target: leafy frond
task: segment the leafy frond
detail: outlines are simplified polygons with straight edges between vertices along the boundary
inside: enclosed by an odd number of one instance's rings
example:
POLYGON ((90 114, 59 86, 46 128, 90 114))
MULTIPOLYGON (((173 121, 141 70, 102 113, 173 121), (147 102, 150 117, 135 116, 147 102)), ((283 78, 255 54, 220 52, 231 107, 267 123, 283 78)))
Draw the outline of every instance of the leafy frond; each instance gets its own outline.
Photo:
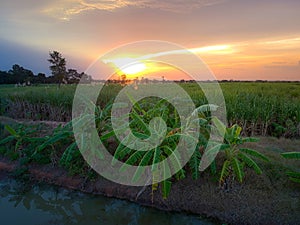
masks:
POLYGON ((171 190, 171 188, 172 182, 167 180, 164 180, 162 183, 162 191, 163 199, 167 199, 167 197, 168 197, 171 190))
POLYGON ((202 112, 203 114, 203 112, 216 111, 218 108, 218 106, 213 104, 206 104, 202 105, 198 107, 194 110, 193 114, 202 112))
POLYGON ((152 171, 156 169, 157 167, 157 163, 161 162, 160 161, 161 151, 159 147, 156 147, 154 151, 154 153, 152 165, 152 171))
POLYGON ((136 126, 140 129, 146 134, 150 135, 151 134, 147 125, 143 120, 140 115, 137 115, 139 114, 135 111, 134 111, 130 114, 132 118, 136 124, 136 126))
POLYGON ((60 157, 60 162, 62 165, 66 165, 72 161, 72 159, 76 157, 76 155, 79 155, 80 153, 78 149, 76 147, 76 142, 74 142, 68 146, 65 150, 61 158, 60 157))
POLYGON ((56 143, 60 141, 67 140, 65 139, 72 137, 73 139, 73 132, 69 131, 61 131, 63 132, 59 132, 55 134, 54 135, 49 137, 44 143, 37 148, 37 151, 41 151, 47 147, 56 143))
POLYGON ((255 150, 247 148, 240 148, 240 151, 247 154, 261 159, 265 161, 269 161, 269 159, 263 154, 255 150))
POLYGON ((290 180, 297 183, 300 183, 300 178, 289 177, 290 180))
POLYGON ((179 171, 175 174, 176 179, 179 180, 185 178, 185 171, 182 169, 183 166, 180 161, 180 154, 178 152, 172 151, 172 149, 168 146, 166 145, 162 147, 167 154, 170 158, 169 158, 172 164, 172 166, 175 172, 177 170, 179 171), (182 168, 181 169, 178 170, 178 168, 182 168))
POLYGON ((220 135, 223 136, 226 132, 226 127, 223 123, 223 122, 220 121, 217 117, 213 117, 212 120, 212 121, 216 127, 220 135))
POLYGON ((242 153, 239 153, 238 156, 242 161, 246 163, 247 166, 254 169, 257 174, 262 174, 262 171, 255 161, 246 155, 242 153))
POLYGON ((246 138, 242 138, 243 143, 248 142, 258 142, 259 140, 259 138, 247 137, 246 138))
POLYGON ((17 137, 18 135, 15 129, 14 129, 10 126, 9 125, 5 125, 4 127, 12 136, 17 137))
POLYGON ((168 196, 170 192, 171 188, 171 181, 168 180, 168 179, 171 175, 171 173, 169 165, 167 161, 165 159, 162 163, 163 167, 163 173, 162 190, 162 194, 164 199, 166 199, 168 196))
POLYGON ((152 157, 153 153, 153 151, 147 151, 144 155, 139 164, 132 179, 133 182, 137 182, 140 178, 141 176, 144 172, 146 167, 149 163, 152 157))
POLYGON ((159 170, 155 170, 153 171, 152 172, 152 195, 154 190, 155 191, 156 191, 158 187, 159 172, 159 170))
POLYGON ((295 178, 300 179, 300 172, 289 171, 285 173, 290 177, 291 177, 295 178))
POLYGON ((143 156, 145 153, 145 151, 135 151, 134 153, 130 155, 130 156, 125 162, 125 164, 129 165, 133 165, 137 163, 143 156))
MULTIPOLYGON (((199 168, 201 172, 202 171, 209 166, 212 161, 213 161, 220 150, 221 150, 222 144, 215 144, 217 145, 213 145, 213 147, 212 147, 203 154, 202 159, 200 162, 199 168)), ((209 145, 207 148, 210 147, 209 145)))
POLYGON ((15 139, 15 137, 13 136, 9 136, 5 138, 0 141, 0 145, 5 144, 15 139))
POLYGON ((210 166, 211 174, 215 175, 217 172, 216 162, 214 159, 210 166))
POLYGON ((194 179, 198 179, 200 175, 199 167, 201 158, 201 154, 198 149, 196 149, 191 157, 189 161, 189 165, 192 171, 192 178, 194 179))
POLYGON ((233 158, 233 160, 231 162, 232 167, 235 174, 239 182, 242 182, 243 178, 243 174, 240 162, 237 158, 233 158))
POLYGON ((230 173, 230 162, 231 161, 228 160, 224 161, 221 172, 220 176, 219 181, 221 184, 224 183, 224 182, 226 178, 230 173))
POLYGON ((126 146, 127 145, 122 143, 128 141, 128 139, 124 140, 124 141, 119 143, 119 144, 114 154, 114 157, 112 161, 112 165, 113 165, 117 162, 114 160, 118 159, 116 160, 121 160, 125 158, 125 156, 133 154, 134 150, 133 150, 126 146))
POLYGON ((281 153, 281 154, 284 158, 291 159, 300 159, 300 152, 287 152, 285 153, 281 153))

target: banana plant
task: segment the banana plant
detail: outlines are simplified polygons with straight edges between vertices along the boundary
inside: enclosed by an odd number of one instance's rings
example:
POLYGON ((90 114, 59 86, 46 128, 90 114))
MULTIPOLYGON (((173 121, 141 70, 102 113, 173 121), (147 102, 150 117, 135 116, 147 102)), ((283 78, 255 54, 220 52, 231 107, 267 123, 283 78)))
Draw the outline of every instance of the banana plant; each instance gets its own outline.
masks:
MULTIPOLYGON (((154 133, 161 133, 161 129, 159 126, 151 125, 151 120, 157 117, 162 118, 166 125, 166 132, 160 145, 148 151, 139 151, 133 150, 123 142, 120 142, 114 153, 113 164, 118 160, 124 162, 124 165, 133 165, 137 166, 136 171, 132 178, 133 182, 138 180, 145 171, 145 166, 152 165, 151 173, 152 179, 152 194, 160 185, 163 198, 167 198, 171 189, 172 181, 185 178, 186 174, 186 167, 189 167, 192 172, 193 179, 197 179, 200 175, 199 168, 201 157, 200 149, 205 146, 209 137, 209 119, 206 115, 208 111, 217 109, 217 106, 213 105, 207 105, 201 106, 194 110, 193 117, 180 118, 177 112, 167 101, 163 99, 156 102, 152 101, 154 99, 147 99, 137 102, 129 96, 133 106, 129 115, 130 121, 129 121, 132 132, 137 138, 144 139, 148 138, 154 133), (196 119, 199 124, 200 128, 199 140, 196 140, 198 144, 194 153, 186 166, 181 164, 181 154, 175 151, 179 140, 183 135, 181 131, 185 129, 181 124, 181 119, 186 119, 185 127, 193 124, 191 118, 196 119), (159 184, 157 180, 159 171, 152 166, 171 156, 172 158, 169 164, 163 162, 160 170, 164 179, 159 184), (174 170, 174 168, 180 168, 176 174, 169 178, 170 171, 174 170)), ((187 139, 191 137, 183 137, 187 139)), ((211 168, 216 165, 214 163, 211 168)), ((99 138, 103 139, 103 136, 99 138)), ((121 170, 127 167, 125 166, 121 170)))
POLYGON ((269 161, 269 159, 263 154, 255 150, 241 147, 239 146, 247 142, 257 142, 258 139, 249 137, 243 138, 241 135, 242 128, 236 124, 229 128, 228 128, 218 119, 215 116, 212 120, 214 124, 220 132, 224 134, 224 141, 220 148, 220 152, 225 155, 225 160, 224 160, 220 174, 219 181, 220 187, 229 182, 229 178, 235 179, 236 178, 239 182, 243 182, 244 177, 245 173, 244 172, 245 166, 251 168, 258 174, 262 174, 262 171, 258 164, 254 161, 253 157, 260 159, 264 161, 269 161))
POLYGON ((9 125, 5 125, 4 127, 5 129, 9 134, 10 135, 0 141, 0 145, 5 144, 11 142, 14 144, 14 152, 17 153, 18 153, 18 157, 22 157, 23 153, 23 149, 26 145, 31 144, 38 142, 42 140, 42 138, 34 137, 31 135, 37 131, 31 127, 27 127, 21 124, 19 124, 16 129, 15 129, 9 125))
MULTIPOLYGON (((286 174, 288 175, 289 179, 293 181, 294 182, 300 183, 300 173, 299 171, 295 171, 289 170, 291 171, 287 171, 286 174)), ((296 159, 300 160, 300 152, 287 152, 285 153, 281 153, 282 156, 287 159, 296 159)))

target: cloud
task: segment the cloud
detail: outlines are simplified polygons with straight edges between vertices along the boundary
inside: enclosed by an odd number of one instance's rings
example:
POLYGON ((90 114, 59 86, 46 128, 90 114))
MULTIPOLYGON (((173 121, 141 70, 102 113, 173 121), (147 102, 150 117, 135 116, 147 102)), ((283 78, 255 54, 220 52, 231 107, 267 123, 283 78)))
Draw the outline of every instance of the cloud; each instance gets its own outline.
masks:
POLYGON ((54 1, 43 10, 43 12, 51 16, 64 20, 70 20, 73 15, 79 14, 85 11, 96 10, 113 11, 119 9, 128 7, 143 8, 158 9, 164 11, 168 11, 177 13, 181 13, 188 12, 195 9, 221 3, 227 0, 63 0, 59 1, 54 1))
POLYGON ((277 62, 272 62, 272 64, 279 65, 287 64, 287 62, 283 61, 275 61, 277 62))

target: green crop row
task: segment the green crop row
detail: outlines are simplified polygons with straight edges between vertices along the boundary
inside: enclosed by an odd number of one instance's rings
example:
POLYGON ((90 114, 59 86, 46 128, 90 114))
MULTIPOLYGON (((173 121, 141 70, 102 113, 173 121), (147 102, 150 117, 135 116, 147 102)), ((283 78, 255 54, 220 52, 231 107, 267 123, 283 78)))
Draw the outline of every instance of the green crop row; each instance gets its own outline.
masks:
MULTIPOLYGON (((243 128, 243 135, 269 135, 279 137, 283 136, 288 138, 300 136, 300 83, 272 83, 264 82, 260 83, 256 82, 225 82, 220 84, 225 98, 227 113, 227 117, 229 125, 237 124, 243 128)), ((59 88, 55 85, 44 85, 32 87, 17 87, 7 86, 0 86, 0 115, 16 118, 21 118, 37 120, 71 121, 72 101, 76 89, 76 85, 66 85, 59 88)), ((199 86, 195 83, 182 83, 181 85, 189 94, 197 106, 207 103, 204 95, 199 86)), ((123 87, 117 84, 110 84, 102 90, 98 99, 98 105, 104 106, 115 97, 123 87)))
MULTIPOLYGON (((160 187, 163 198, 167 198, 171 190, 172 183, 185 178, 190 172, 193 179, 199 179, 201 171, 208 169, 214 177, 218 176, 220 187, 228 189, 237 181, 241 183, 245 180, 246 168, 253 169, 258 175, 263 172, 261 165, 264 161, 269 162, 268 158, 260 152, 249 148, 242 147, 243 143, 257 141, 253 138, 246 138, 241 136, 242 129, 237 123, 227 128, 217 117, 211 116, 211 112, 219 109, 214 105, 202 105, 195 109, 192 114, 179 117, 177 110, 164 99, 149 98, 136 101, 130 97, 133 108, 127 115, 129 119, 129 125, 132 133, 125 132, 123 125, 113 129, 111 113, 112 104, 108 104, 104 107, 95 106, 95 115, 86 114, 74 119, 64 126, 58 126, 51 132, 45 133, 41 127, 20 125, 15 127, 8 125, 2 125, 3 136, 0 140, 0 153, 14 160, 18 159, 23 171, 27 164, 33 162, 47 164, 52 163, 53 167, 59 165, 65 168, 72 174, 80 174, 91 178, 95 176, 95 172, 91 168, 91 164, 95 168, 105 164, 114 167, 116 162, 121 162, 122 166, 116 171, 121 174, 130 166, 135 166, 135 171, 128 178, 131 183, 139 182, 142 177, 148 177, 152 185, 152 194, 160 187), (89 122, 95 122, 97 132, 99 136, 94 137, 87 129, 89 122), (109 153, 112 159, 103 153, 101 149, 95 147, 99 137, 109 153), (147 149, 145 148, 153 142, 146 142, 151 139, 159 138, 159 144, 147 149), (184 151, 176 151, 181 139, 184 151), (126 134, 121 142, 118 137, 118 133, 126 134), (200 133, 195 136, 193 131, 199 126, 200 133), (190 153, 187 164, 183 159, 190 153), (82 131, 76 134, 76 142, 73 130, 82 131), (163 118, 164 123, 154 118, 163 118), (213 141, 209 140, 213 131, 213 141), (138 144, 138 139, 143 144, 138 144), (223 138, 214 139, 219 136, 223 138)), ((299 173, 295 171, 287 171, 292 181, 299 182, 299 173)), ((282 155, 287 158, 299 158, 299 153, 286 153, 282 155)), ((124 118, 120 117, 121 123, 124 118)))

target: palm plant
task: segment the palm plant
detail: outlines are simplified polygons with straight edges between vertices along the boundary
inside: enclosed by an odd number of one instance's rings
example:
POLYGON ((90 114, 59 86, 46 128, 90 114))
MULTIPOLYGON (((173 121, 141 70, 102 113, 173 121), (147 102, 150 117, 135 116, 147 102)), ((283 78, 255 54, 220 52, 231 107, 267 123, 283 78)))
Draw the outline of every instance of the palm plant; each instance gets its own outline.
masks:
POLYGON ((225 157, 220 174, 219 181, 221 186, 229 182, 229 178, 236 179, 240 182, 242 182, 245 175, 244 170, 246 166, 253 169, 257 174, 262 174, 262 171, 258 164, 254 161, 252 157, 261 159, 265 161, 269 161, 267 157, 261 153, 255 150, 247 148, 239 147, 242 144, 249 142, 255 142, 259 140, 257 139, 248 137, 244 138, 241 135, 242 128, 236 124, 229 128, 227 128, 221 121, 216 118, 211 119, 219 131, 224 133, 224 143, 220 146, 220 151, 224 153, 225 157))
MULTIPOLYGON (((129 115, 130 121, 130 127, 134 136, 142 140, 149 138, 151 134, 154 135, 160 136, 163 131, 166 131, 166 136, 159 146, 147 151, 142 151, 134 150, 124 144, 124 142, 120 142, 114 153, 114 158, 112 162, 113 165, 117 159, 125 162, 124 166, 120 168, 122 170, 126 169, 126 165, 134 165, 138 166, 132 178, 132 181, 138 181, 145 171, 145 167, 152 165, 151 173, 149 174, 152 178, 152 193, 157 190, 159 185, 157 181, 159 175, 159 171, 156 165, 172 154, 173 156, 172 165, 168 165, 167 163, 163 163, 163 169, 162 167, 163 175, 166 179, 170 173, 171 167, 176 168, 180 168, 184 167, 180 163, 180 154, 173 154, 179 139, 180 135, 180 119, 175 109, 173 108, 163 99, 156 102, 152 99, 148 99, 140 102, 135 102, 132 98, 133 108, 129 115), (150 121, 156 117, 161 117, 165 122, 166 126, 166 130, 162 127, 160 123, 151 123, 150 121)), ((163 198, 167 198, 170 192, 171 186, 171 178, 162 180, 161 185, 163 198)), ((174 175, 177 180, 185 178, 185 171, 181 169, 174 175)), ((131 142, 127 136, 124 140, 130 146, 131 142)), ((100 137, 101 140, 105 139, 107 135, 100 137)), ((107 134, 113 133, 113 130, 107 134)))

